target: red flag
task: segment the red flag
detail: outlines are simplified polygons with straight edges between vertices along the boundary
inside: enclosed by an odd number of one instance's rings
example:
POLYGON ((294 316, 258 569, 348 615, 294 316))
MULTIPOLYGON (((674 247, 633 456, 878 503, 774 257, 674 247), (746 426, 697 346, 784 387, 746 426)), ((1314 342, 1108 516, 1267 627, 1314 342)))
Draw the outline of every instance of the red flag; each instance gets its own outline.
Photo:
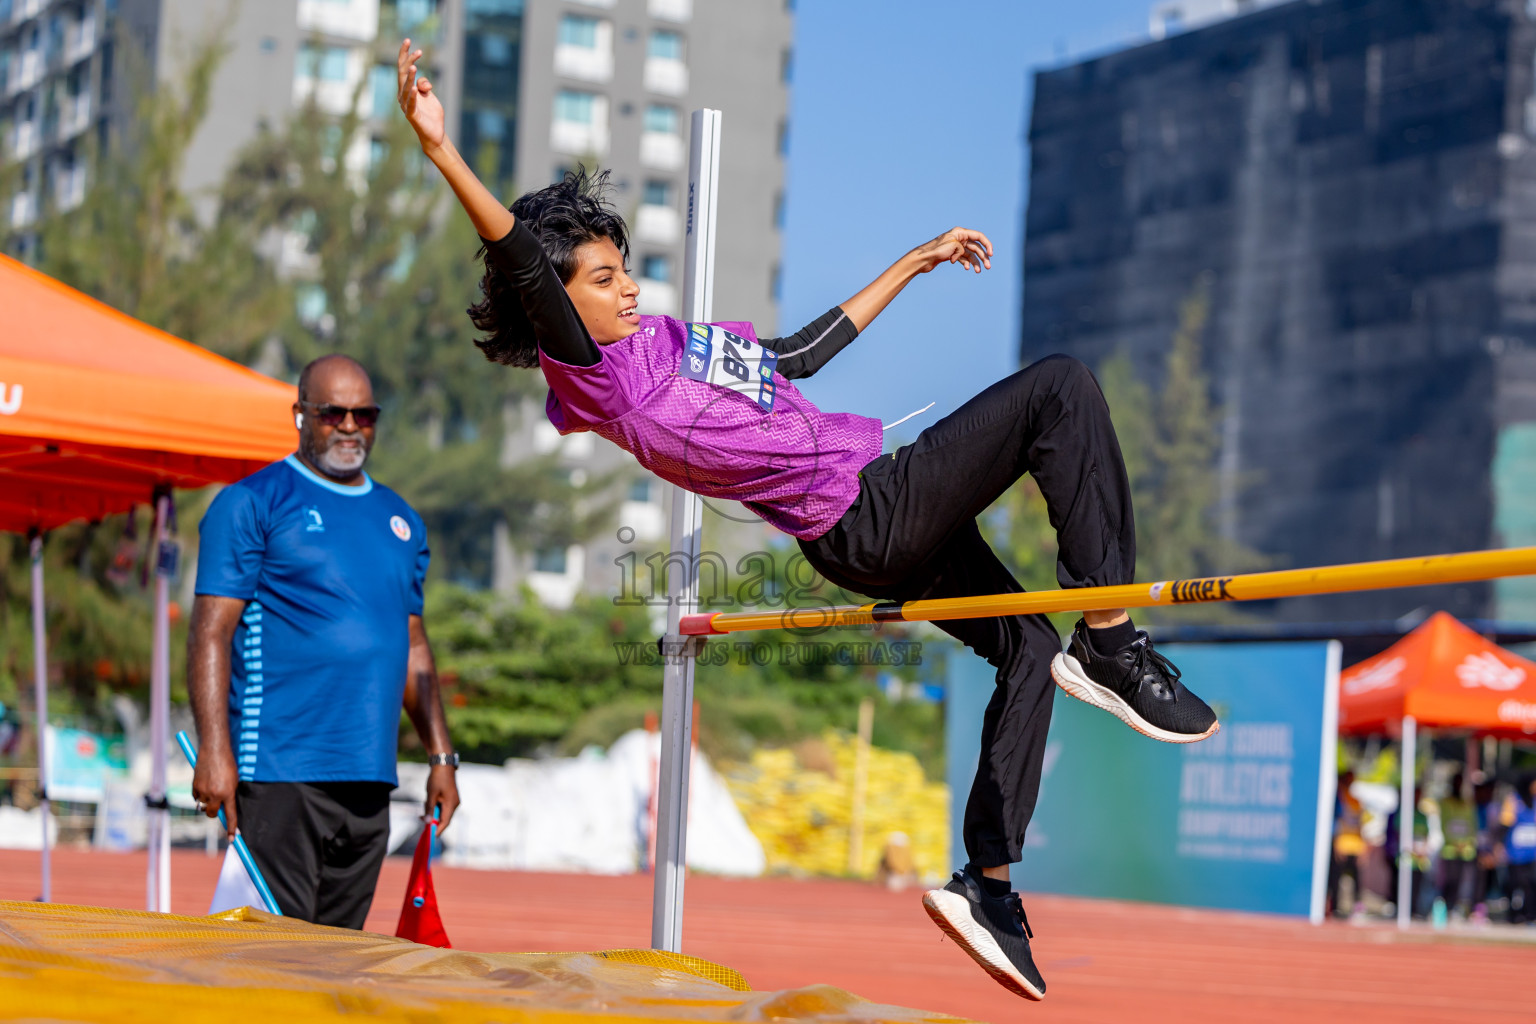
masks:
POLYGON ((432 880, 430 864, 431 847, 437 824, 431 820, 417 843, 396 935, 421 944, 451 948, 451 944, 441 921, 432 880))

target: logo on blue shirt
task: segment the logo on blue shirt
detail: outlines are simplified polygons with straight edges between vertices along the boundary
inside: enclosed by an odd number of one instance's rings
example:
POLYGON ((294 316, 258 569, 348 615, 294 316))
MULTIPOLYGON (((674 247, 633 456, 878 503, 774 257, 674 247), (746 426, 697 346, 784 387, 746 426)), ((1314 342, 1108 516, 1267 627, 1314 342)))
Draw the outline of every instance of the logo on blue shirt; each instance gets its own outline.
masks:
POLYGON ((325 530, 323 519, 320 512, 316 506, 311 505, 306 507, 304 511, 305 515, 307 532, 324 532, 325 530))

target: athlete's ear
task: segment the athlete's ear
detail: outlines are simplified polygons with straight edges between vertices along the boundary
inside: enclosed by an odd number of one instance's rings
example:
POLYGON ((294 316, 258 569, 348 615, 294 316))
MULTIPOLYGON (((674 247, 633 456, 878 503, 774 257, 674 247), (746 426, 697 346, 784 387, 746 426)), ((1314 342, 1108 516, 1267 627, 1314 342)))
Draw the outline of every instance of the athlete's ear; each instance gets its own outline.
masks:
POLYGON ((295 427, 302 430, 303 421, 303 417, 302 413, 295 413, 295 427))

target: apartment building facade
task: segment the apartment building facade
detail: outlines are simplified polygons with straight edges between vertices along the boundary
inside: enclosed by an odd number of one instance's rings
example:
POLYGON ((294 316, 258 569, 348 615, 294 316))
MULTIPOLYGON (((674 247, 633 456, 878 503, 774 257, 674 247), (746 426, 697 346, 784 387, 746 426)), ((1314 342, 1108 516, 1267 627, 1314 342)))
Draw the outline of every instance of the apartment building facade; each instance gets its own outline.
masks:
MULTIPOLYGON (((207 210, 233 157, 264 128, 276 128, 306 101, 340 117, 357 104, 366 126, 346 147, 344 161, 365 169, 377 124, 395 113, 395 52, 405 35, 427 49, 425 60, 461 150, 508 195, 545 185, 578 166, 610 171, 613 201, 631 228, 631 269, 640 284, 643 313, 680 313, 689 111, 705 105, 723 110, 722 183, 715 297, 717 317, 753 321, 764 336, 776 331, 793 0, 0 0, 0 127, 0 196, 18 248, 46 203, 67 210, 84 196, 86 167, 80 140, 94 131, 104 145, 131 110, 119 47, 128 45, 149 82, 179 83, 196 48, 216 37, 226 50, 211 86, 208 114, 190 142, 181 185, 207 210), (20 185, 6 195, 6 167, 20 185)), ((506 531, 497 531, 490 582, 505 591, 527 583, 551 603, 568 603, 576 591, 610 589, 615 556, 638 545, 649 551, 664 540, 664 486, 640 474, 622 484, 618 529, 597 543, 553 551, 524 550, 506 531)), ((542 409, 520 406, 507 411, 504 460, 552 456, 578 481, 633 466, 626 454, 589 434, 560 439, 543 419, 542 409)), ((296 278, 318 272, 301 237, 282 246, 283 270, 296 278)), ((320 291, 300 288, 301 318, 323 326, 325 310, 306 306, 320 291)))
POLYGON ((0 200, 0 234, 11 238, 10 252, 24 256, 35 242, 31 230, 47 202, 67 211, 79 205, 85 194, 88 150, 107 144, 116 118, 122 116, 123 75, 109 29, 114 23, 115 3, 107 0, 0 0, 0 200))

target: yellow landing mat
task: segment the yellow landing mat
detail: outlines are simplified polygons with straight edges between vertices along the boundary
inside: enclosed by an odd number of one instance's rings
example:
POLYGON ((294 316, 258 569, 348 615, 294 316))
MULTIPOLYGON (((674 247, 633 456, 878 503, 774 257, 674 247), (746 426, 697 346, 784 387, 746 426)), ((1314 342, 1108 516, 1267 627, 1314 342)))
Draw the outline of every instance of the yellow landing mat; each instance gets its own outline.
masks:
POLYGON ((121 1024, 187 1024, 191 1022, 308 1024, 364 1018, 389 1023, 617 1024, 624 1021, 744 1022, 786 1020, 833 1024, 953 1024, 958 1018, 868 1002, 839 989, 820 985, 778 992, 752 992, 738 972, 700 959, 649 950, 618 950, 590 953, 477 953, 439 949, 377 934, 311 925, 247 909, 205 918, 76 906, 0 901, 0 1019, 121 1024))

